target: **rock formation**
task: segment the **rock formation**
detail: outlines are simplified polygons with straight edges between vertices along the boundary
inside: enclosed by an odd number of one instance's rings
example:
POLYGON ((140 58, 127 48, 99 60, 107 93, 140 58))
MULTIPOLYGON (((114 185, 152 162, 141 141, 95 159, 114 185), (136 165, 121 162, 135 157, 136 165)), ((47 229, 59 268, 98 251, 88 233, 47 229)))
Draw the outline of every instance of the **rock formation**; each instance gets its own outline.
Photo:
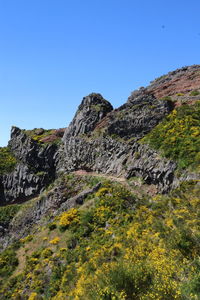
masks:
POLYGON ((71 123, 65 130, 55 130, 48 135, 42 128, 34 131, 35 136, 28 131, 13 127, 11 131, 11 138, 8 145, 18 162, 13 171, 0 176, 0 202, 21 202, 39 194, 44 188, 63 172, 67 173, 73 171, 81 169, 96 172, 121 176, 128 178, 132 176, 141 176, 146 183, 155 184, 161 192, 165 193, 178 184, 178 179, 175 175, 176 163, 163 158, 156 151, 151 149, 146 145, 142 144, 138 141, 149 132, 171 112, 176 104, 169 96, 189 101, 195 101, 199 97, 196 91, 200 85, 200 66, 191 66, 174 71, 152 82, 150 86, 133 92, 126 103, 117 109, 113 109, 112 105, 99 94, 93 93, 84 97, 71 123), (169 97, 165 99, 160 99, 165 96, 169 97), (58 143, 56 138, 61 139, 58 143))

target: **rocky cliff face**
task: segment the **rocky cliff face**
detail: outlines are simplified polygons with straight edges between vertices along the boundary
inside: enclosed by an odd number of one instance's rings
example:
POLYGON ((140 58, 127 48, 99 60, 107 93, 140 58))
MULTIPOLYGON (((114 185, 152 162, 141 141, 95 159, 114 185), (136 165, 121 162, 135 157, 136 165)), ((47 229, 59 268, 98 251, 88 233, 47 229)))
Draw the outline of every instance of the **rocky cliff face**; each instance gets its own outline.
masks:
POLYGON ((102 97, 96 98, 89 96, 84 98, 73 120, 70 125, 66 130, 63 139, 64 147, 60 151, 58 158, 58 170, 60 169, 69 172, 81 169, 102 173, 128 177, 135 176, 141 176, 146 182, 150 183, 157 184, 162 192, 167 192, 174 179, 174 171, 177 164, 160 159, 158 154, 147 147, 139 144, 135 141, 142 137, 158 124, 159 121, 163 119, 165 115, 169 114, 173 107, 171 101, 159 101, 153 96, 142 91, 138 91, 128 101, 128 102, 117 110, 112 111, 112 107, 106 101, 106 110, 104 99, 102 104, 102 97), (98 105, 98 111, 94 109, 94 105, 98 105), (126 140, 131 138, 132 142, 126 140))
POLYGON ((69 126, 65 131, 63 140, 65 141, 69 139, 70 137, 74 137, 80 135, 89 134, 95 128, 96 124, 104 118, 113 108, 111 104, 107 101, 99 94, 92 93, 94 94, 91 94, 86 97, 84 97, 75 115, 75 116, 69 126))
POLYGON ((16 158, 21 162, 28 165, 30 168, 36 172, 42 172, 40 171, 48 172, 50 176, 54 176, 54 155, 57 149, 57 144, 40 144, 30 137, 22 130, 14 126, 11 131, 11 139, 9 142, 9 146, 11 150, 15 155, 16 158))
POLYGON ((108 122, 106 131, 110 135, 116 135, 124 139, 128 139, 133 138, 136 140, 140 139, 159 123, 166 115, 170 113, 173 108, 173 103, 167 101, 157 100, 153 95, 142 90, 134 92, 129 98, 127 103, 112 113, 108 122))
POLYGON ((84 97, 69 127, 65 129, 63 138, 57 144, 57 137, 62 138, 63 130, 53 131, 49 136, 43 134, 44 130, 35 130, 36 137, 24 130, 14 127, 12 129, 9 147, 18 161, 17 165, 13 171, 0 177, 0 192, 1 202, 20 202, 39 194, 45 187, 63 172, 69 172, 81 169, 102 173, 126 177, 139 176, 143 178, 145 182, 155 184, 161 192, 166 192, 179 183, 175 175, 176 163, 160 157, 159 153, 138 141, 148 133, 171 112, 178 103, 196 101, 200 93, 200 66, 191 66, 174 71, 152 82, 150 86, 133 92, 126 103, 117 109, 113 109, 112 105, 99 94, 94 93, 84 97))
POLYGON ((25 131, 20 129, 14 126, 11 131, 11 138, 9 142, 9 146, 14 155, 17 159, 18 162, 15 168, 12 172, 8 174, 2 175, 0 180, 1 182, 1 202, 21 202, 39 194, 42 189, 55 179, 55 172, 54 155, 57 150, 57 144, 41 144, 37 142, 29 136, 27 135, 25 131))
POLYGON ((154 151, 148 148, 148 146, 139 144, 135 142, 126 143, 126 142, 115 140, 109 137, 103 137, 93 140, 88 140, 81 138, 72 138, 67 141, 64 152, 65 161, 64 163, 66 172, 69 172, 81 169, 107 174, 112 174, 129 178, 133 176, 138 176, 143 178, 146 183, 157 185, 159 190, 162 192, 167 192, 172 187, 172 183, 176 183, 174 172, 176 168, 176 164, 175 163, 162 158, 154 151))
POLYGON ((15 169, 14 171, 9 174, 3 175, 1 179, 1 185, 3 186, 2 190, 1 199, 2 202, 7 202, 11 203, 18 202, 22 202, 29 199, 34 196, 35 196, 40 193, 40 192, 50 181, 50 179, 47 172, 35 174, 26 164, 18 164, 15 169))

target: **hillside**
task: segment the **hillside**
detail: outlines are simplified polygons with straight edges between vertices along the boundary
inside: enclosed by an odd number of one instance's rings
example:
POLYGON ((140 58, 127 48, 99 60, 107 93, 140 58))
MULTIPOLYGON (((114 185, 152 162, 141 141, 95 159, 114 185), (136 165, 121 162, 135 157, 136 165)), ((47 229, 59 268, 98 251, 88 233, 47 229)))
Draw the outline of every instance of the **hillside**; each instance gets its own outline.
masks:
POLYGON ((51 299, 110 300, 177 299, 181 300, 200 299, 200 225, 199 221, 200 209, 200 65, 194 65, 173 71, 155 80, 147 87, 143 87, 131 94, 126 103, 117 109, 113 109, 112 105, 99 94, 93 93, 84 97, 72 121, 67 128, 46 130, 41 128, 28 130, 12 127, 10 140, 8 146, 0 149, 0 299, 51 299))

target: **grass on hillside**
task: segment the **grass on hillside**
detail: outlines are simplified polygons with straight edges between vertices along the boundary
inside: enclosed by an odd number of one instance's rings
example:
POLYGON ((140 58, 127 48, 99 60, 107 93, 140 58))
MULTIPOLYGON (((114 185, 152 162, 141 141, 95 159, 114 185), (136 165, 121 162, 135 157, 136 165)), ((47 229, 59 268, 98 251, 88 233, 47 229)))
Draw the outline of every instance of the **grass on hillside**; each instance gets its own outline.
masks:
POLYGON ((0 207, 0 225, 3 226, 8 226, 9 224, 9 223, 20 209, 21 206, 16 204, 14 205, 8 205, 0 207))
POLYGON ((17 161, 15 157, 13 155, 8 147, 0 147, 0 175, 2 175, 6 173, 8 173, 13 171, 17 163, 17 161))
POLYGON ((56 144, 60 142, 61 138, 62 137, 56 136, 55 135, 55 130, 53 129, 45 130, 47 129, 38 129, 36 128, 32 130, 25 130, 24 132, 29 136, 35 141, 42 144, 45 143, 52 143, 56 144), (46 139, 48 140, 45 140, 46 139))
POLYGON ((164 156, 168 158, 176 161, 180 169, 188 168, 188 167, 192 170, 198 170, 200 165, 200 100, 193 105, 184 105, 176 109, 169 115, 160 123, 148 134, 141 140, 143 143, 147 143, 153 148, 160 151, 164 156))
MULTIPOLYGON (((151 199, 145 198, 139 200, 122 185, 104 180, 102 187, 87 201, 93 205, 69 210, 56 217, 53 221, 54 226, 48 226, 43 228, 33 236, 20 240, 20 249, 15 251, 19 264, 16 270, 20 272, 1 282, 0 299, 44 299, 117 300, 145 299, 168 300, 174 299, 185 300, 197 299, 200 291, 200 263, 199 259, 200 251, 200 223, 199 219, 200 213, 200 186, 198 181, 193 181, 185 184, 168 196, 157 195, 151 199), (26 256, 25 260, 21 260, 21 254, 26 256)), ((12 274, 8 270, 8 277, 12 274)))

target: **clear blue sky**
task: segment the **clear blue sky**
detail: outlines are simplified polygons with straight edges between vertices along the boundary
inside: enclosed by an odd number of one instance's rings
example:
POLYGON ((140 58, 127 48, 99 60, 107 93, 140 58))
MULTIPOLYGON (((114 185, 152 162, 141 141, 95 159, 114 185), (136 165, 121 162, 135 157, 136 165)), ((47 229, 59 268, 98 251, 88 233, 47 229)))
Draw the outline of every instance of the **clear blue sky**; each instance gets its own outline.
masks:
POLYGON ((133 90, 146 85, 155 78, 171 70, 187 65, 200 64, 200 0, 184 0, 99 0, 0 0, 0 141, 0 145, 6 145, 9 137, 10 127, 14 125, 28 129, 37 127, 50 128, 66 127, 71 120, 80 102, 84 96, 92 92, 99 92, 116 107, 124 103, 133 90))

